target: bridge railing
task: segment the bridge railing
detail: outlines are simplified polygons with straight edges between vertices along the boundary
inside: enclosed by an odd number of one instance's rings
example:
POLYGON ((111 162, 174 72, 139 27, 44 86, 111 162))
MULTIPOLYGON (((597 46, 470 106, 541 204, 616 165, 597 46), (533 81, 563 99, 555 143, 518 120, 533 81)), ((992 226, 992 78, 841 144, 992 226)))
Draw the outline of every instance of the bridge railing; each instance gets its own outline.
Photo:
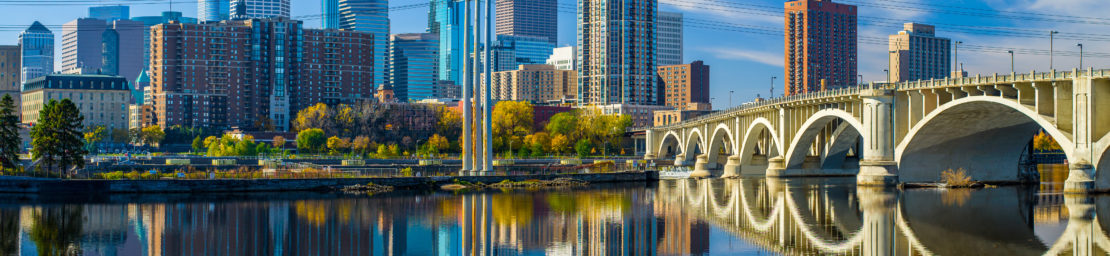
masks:
POLYGON ((1089 68, 1085 70, 1075 69, 1071 71, 1058 71, 1019 73, 1000 75, 996 73, 991 76, 984 76, 980 75, 966 77, 922 80, 893 83, 872 83, 868 85, 859 85, 830 90, 813 92, 744 103, 734 107, 704 115, 678 123, 654 127, 650 129, 665 129, 685 126, 691 123, 696 123, 706 120, 712 120, 742 112, 769 106, 782 104, 805 100, 858 94, 861 89, 912 90, 940 87, 958 86, 972 84, 1017 82, 1027 82, 1037 80, 1072 79, 1078 77, 1101 77, 1110 76, 1110 69, 1097 69, 1089 68))

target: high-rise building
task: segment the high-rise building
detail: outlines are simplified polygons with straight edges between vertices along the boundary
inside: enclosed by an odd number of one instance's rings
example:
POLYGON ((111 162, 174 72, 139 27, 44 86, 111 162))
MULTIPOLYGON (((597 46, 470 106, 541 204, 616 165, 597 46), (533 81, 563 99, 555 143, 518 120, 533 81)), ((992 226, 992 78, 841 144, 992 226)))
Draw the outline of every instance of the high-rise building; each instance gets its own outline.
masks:
POLYGON ((88 17, 91 18, 104 20, 108 22, 119 20, 126 20, 130 18, 129 6, 117 5, 119 6, 105 6, 89 7, 89 13, 88 17))
POLYGON ((26 30, 19 35, 19 44, 21 48, 21 61, 20 65, 21 71, 21 84, 25 83, 27 80, 39 77, 54 72, 54 34, 47 28, 37 21, 26 30))
POLYGON ((496 0, 496 35, 523 36, 542 38, 549 43, 553 45, 557 43, 557 26, 558 22, 557 7, 557 0, 496 0))
POLYGON ((277 130, 287 130, 293 115, 299 110, 317 103, 336 104, 353 104, 373 96, 372 79, 372 35, 368 33, 336 30, 302 29, 302 22, 283 18, 268 19, 230 20, 216 23, 188 24, 175 22, 157 25, 152 28, 152 57, 150 75, 151 82, 149 95, 152 115, 144 125, 228 128, 260 129, 272 124, 277 130))
POLYGON ((54 100, 70 99, 74 104, 78 106, 83 117, 82 125, 86 127, 101 126, 110 131, 114 129, 127 129, 129 120, 128 105, 131 99, 130 88, 129 84, 125 78, 117 76, 95 75, 86 75, 51 74, 28 80, 22 93, 22 123, 27 124, 38 122, 40 112, 49 101, 54 100))
POLYGON ((904 23, 904 30, 889 36, 890 71, 891 81, 896 82, 919 80, 924 80, 947 77, 951 71, 950 57, 951 39, 935 36, 935 26, 917 23, 904 23))
POLYGON ((659 84, 662 84, 665 105, 669 106, 682 110, 690 110, 697 103, 710 104, 710 88, 709 83, 710 71, 710 67, 699 60, 688 64, 671 65, 658 67, 659 84))
POLYGON ((684 64, 683 55, 683 14, 676 12, 661 12, 658 13, 657 24, 657 65, 662 66, 684 64))
POLYGON ((432 33, 413 33, 411 34, 397 34, 391 35, 390 52, 389 77, 391 78, 390 85, 396 98, 402 101, 427 99, 432 98, 444 98, 445 95, 437 95, 435 88, 439 81, 438 68, 439 35, 432 33))
POLYGON ((15 101, 17 113, 19 113, 21 93, 21 72, 20 68, 21 56, 21 47, 17 45, 4 45, 0 47, 0 98, 4 95, 10 95, 15 101))
POLYGON ((250 18, 275 18, 277 17, 290 18, 290 0, 230 0, 230 16, 233 18, 239 18, 243 19, 250 18))
POLYGON ((373 35, 374 39, 373 49, 374 69, 373 80, 372 84, 377 85, 385 84, 389 83, 386 76, 387 71, 385 66, 388 62, 389 49, 388 45, 390 40, 390 25, 388 0, 338 0, 339 20, 339 28, 346 30, 365 32, 373 35))
POLYGON ((199 22, 219 21, 230 19, 230 0, 199 0, 197 10, 197 18, 199 22))
POLYGON ((464 2, 453 0, 432 0, 430 12, 429 31, 432 33, 438 33, 440 37, 439 62, 439 79, 453 82, 456 84, 461 84, 460 77, 461 79, 462 64, 465 59, 462 55, 464 38, 463 27, 463 15, 465 11, 465 7, 464 2))
MULTIPOLYGON (((176 21, 182 23, 197 23, 198 21, 196 18, 184 17, 181 12, 169 11, 164 11, 161 16, 147 16, 133 17, 132 20, 141 22, 143 25, 142 36, 143 34, 143 54, 142 52, 143 60, 142 64, 144 68, 149 67, 150 51, 150 27, 158 24, 167 23, 171 21, 176 21)), ((138 81, 131 83, 134 85, 138 85, 138 81)))
POLYGON ((575 70, 577 65, 577 61, 576 46, 566 46, 566 47, 553 48, 553 53, 547 58, 546 64, 555 66, 556 70, 575 70))
POLYGON ((797 0, 784 3, 785 11, 785 90, 784 95, 792 95, 853 85, 857 84, 857 6, 835 3, 830 0, 797 0))
POLYGON ((323 28, 328 29, 339 29, 340 20, 339 5, 339 0, 321 0, 322 5, 321 8, 323 17, 322 24, 323 28))
POLYGON ((491 86, 492 90, 491 99, 495 100, 528 101, 534 103, 545 103, 551 101, 565 101, 577 98, 577 85, 576 72, 571 70, 556 70, 553 65, 539 64, 533 65, 520 65, 516 70, 496 72, 491 74, 491 86))
POLYGON ((655 82, 656 74, 656 22, 657 0, 578 0, 578 40, 579 104, 605 105, 612 104, 658 105, 659 93, 655 82))
POLYGON ((542 37, 501 35, 497 35, 494 44, 491 49, 495 57, 493 64, 494 68, 493 72, 515 70, 519 65, 544 64, 551 55, 555 46, 542 37))
POLYGON ((143 50, 142 41, 143 24, 137 21, 127 20, 118 20, 108 23, 101 19, 82 18, 66 23, 63 27, 63 34, 61 67, 63 72, 74 74, 96 74, 119 75, 127 78, 129 82, 135 79, 144 66, 142 54, 143 50), (104 36, 108 30, 114 31, 114 38, 110 38, 106 41, 104 36), (111 67, 105 67, 106 60, 110 61, 111 67), (116 50, 112 53, 105 53, 104 50, 116 50), (105 54, 112 54, 111 58, 105 58, 105 54), (104 47, 107 42, 109 47, 104 47))

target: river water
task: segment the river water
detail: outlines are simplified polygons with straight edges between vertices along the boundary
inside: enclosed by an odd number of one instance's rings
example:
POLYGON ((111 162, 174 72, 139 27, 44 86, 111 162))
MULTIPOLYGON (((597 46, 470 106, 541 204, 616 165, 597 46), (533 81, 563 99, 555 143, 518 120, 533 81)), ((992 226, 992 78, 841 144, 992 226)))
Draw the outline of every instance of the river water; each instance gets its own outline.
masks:
POLYGON ((101 198, 72 199, 23 195, 0 195, 0 255, 781 255, 1105 255, 1110 246, 1110 225, 1099 221, 1110 217, 1110 197, 1066 197, 1060 193, 1067 166, 1040 166, 1043 183, 1038 186, 1010 186, 969 190, 856 188, 852 178, 667 180, 642 184, 598 185, 582 189, 543 191, 493 191, 465 193, 406 191, 374 195, 354 195, 331 193, 271 193, 176 195, 117 195, 101 198))

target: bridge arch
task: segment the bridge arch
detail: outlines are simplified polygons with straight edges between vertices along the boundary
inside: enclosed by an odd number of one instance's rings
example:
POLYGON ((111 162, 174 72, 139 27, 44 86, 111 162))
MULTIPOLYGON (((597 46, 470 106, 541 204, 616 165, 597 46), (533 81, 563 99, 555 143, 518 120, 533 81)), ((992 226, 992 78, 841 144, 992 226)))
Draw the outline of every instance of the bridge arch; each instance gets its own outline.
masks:
POLYGON ((658 157, 665 159, 672 159, 678 154, 682 154, 681 150, 684 149, 679 145, 682 145, 681 141, 681 137, 675 131, 670 131, 665 133, 657 151, 658 153, 658 157))
MULTIPOLYGON (((741 159, 740 164, 747 166, 762 166, 750 168, 759 171, 766 170, 766 158, 759 161, 755 161, 754 157, 757 147, 762 141, 767 144, 760 148, 762 153, 768 158, 782 154, 780 150, 782 145, 778 145, 781 141, 774 125, 766 118, 760 117, 754 120, 746 129, 742 136, 743 140, 740 144, 739 154, 741 159), (770 138, 763 138, 765 136, 770 138)), ((741 173, 748 173, 748 171, 743 167, 741 173)))
MULTIPOLYGON (((1050 135, 1064 148, 1074 148, 1073 143, 1054 124, 1027 107, 1015 101, 995 96, 972 96, 949 102, 928 114, 909 131, 896 148, 895 159, 898 164, 899 179, 903 182, 930 182, 938 179, 942 171, 949 169, 965 168, 973 179, 981 181, 1017 181, 1021 178, 1019 174, 1019 158, 1031 139, 1038 130, 1043 129, 1050 135)), ((1074 162, 1075 158, 1070 151, 1065 150, 1068 160, 1074 162)))
POLYGON ((859 135, 859 131, 863 130, 863 124, 851 114, 845 111, 838 109, 825 109, 814 113, 801 127, 792 141, 785 159, 787 169, 801 169, 810 147, 814 142, 819 133, 830 123, 837 120, 843 121, 840 126, 844 129, 851 129, 856 132, 847 132, 841 131, 842 139, 834 141, 834 147, 846 149, 856 142, 859 135), (836 142, 850 145, 835 145, 836 142), (851 134, 856 134, 851 138, 847 138, 851 134))
POLYGON ((732 129, 727 125, 722 123, 717 125, 708 141, 708 148, 705 150, 709 158, 709 162, 712 166, 719 167, 724 164, 718 155, 723 148, 726 160, 729 155, 735 154, 735 141, 732 129))
POLYGON ((704 139, 703 132, 696 128, 692 128, 688 133, 685 140, 682 152, 688 162, 696 158, 698 153, 705 151, 704 139))

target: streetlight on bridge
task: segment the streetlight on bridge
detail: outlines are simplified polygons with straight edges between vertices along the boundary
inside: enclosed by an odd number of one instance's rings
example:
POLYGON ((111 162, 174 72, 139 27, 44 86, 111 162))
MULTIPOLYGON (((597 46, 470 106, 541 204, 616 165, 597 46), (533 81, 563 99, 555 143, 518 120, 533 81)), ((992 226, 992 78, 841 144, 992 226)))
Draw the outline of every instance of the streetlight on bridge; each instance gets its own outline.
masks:
POLYGON ((1057 31, 1050 31, 1050 70, 1054 70, 1053 62, 1054 58, 1054 35, 1060 33, 1057 31))
POLYGON ((1014 63, 1014 52, 1015 51, 1011 50, 1006 51, 1010 54, 1011 60, 1011 73, 1013 73, 1015 72, 1014 63))
POLYGON ((1080 51, 1079 60, 1079 68, 1082 69, 1083 67, 1083 45, 1082 43, 1078 43, 1077 46, 1078 46, 1080 51))
POLYGON ((771 81, 770 91, 769 100, 771 97, 772 99, 774 95, 773 91, 774 87, 774 81, 777 77, 776 76, 772 76, 771 81))

